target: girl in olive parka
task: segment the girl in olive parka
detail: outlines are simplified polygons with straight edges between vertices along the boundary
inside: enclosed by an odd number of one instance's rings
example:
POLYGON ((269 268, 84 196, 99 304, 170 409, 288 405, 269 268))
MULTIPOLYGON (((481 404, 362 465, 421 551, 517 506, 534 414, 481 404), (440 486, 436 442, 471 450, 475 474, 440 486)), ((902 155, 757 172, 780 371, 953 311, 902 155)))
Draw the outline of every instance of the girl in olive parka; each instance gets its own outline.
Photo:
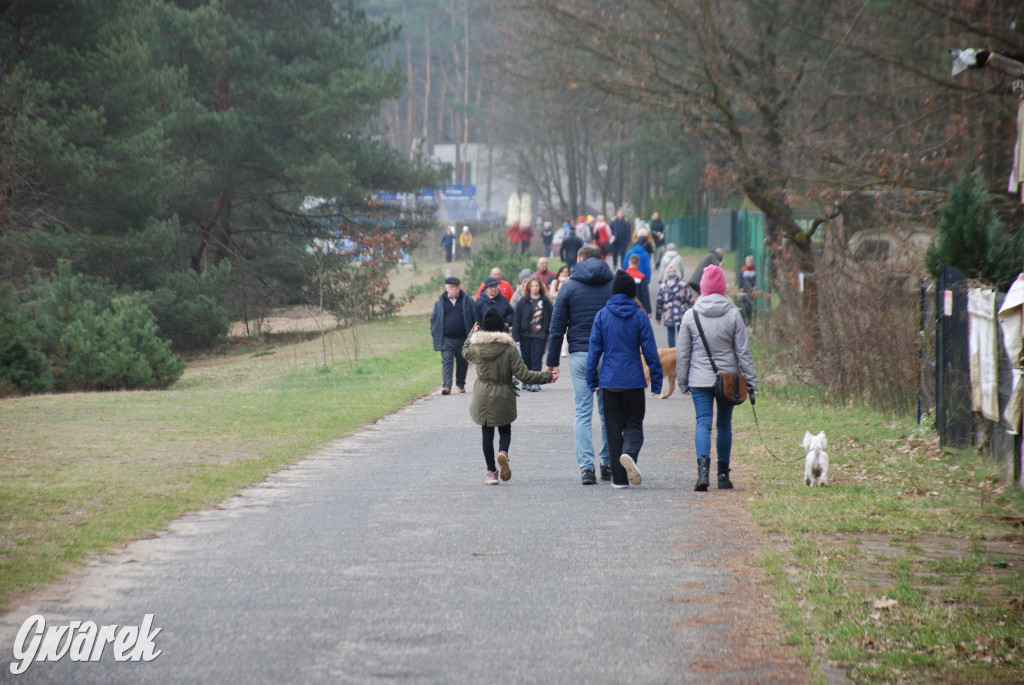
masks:
POLYGON ((511 440, 511 424, 517 417, 516 397, 512 379, 513 375, 525 384, 551 383, 552 375, 550 371, 529 371, 517 350, 512 336, 504 332, 505 322, 494 309, 486 311, 482 321, 475 325, 462 350, 464 358, 476 365, 476 378, 470 410, 471 419, 482 427, 483 448, 487 471, 486 484, 497 484, 500 470, 500 478, 507 481, 512 477, 507 456, 511 440), (499 434, 499 451, 496 458, 494 452, 494 431, 496 426, 499 434))

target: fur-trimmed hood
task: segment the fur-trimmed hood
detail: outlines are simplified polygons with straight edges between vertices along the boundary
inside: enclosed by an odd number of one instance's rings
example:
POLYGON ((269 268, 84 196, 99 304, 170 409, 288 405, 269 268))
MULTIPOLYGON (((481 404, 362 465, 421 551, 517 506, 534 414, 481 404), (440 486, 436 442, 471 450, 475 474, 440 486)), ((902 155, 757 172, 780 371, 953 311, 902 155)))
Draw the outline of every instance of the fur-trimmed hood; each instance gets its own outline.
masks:
POLYGON ((495 332, 479 330, 471 334, 467 341, 468 345, 474 346, 482 360, 488 361, 496 359, 503 354, 506 346, 511 346, 514 350, 515 342, 510 334, 503 332, 495 332))
POLYGON ((530 371, 517 351, 512 336, 503 332, 475 331, 465 342, 462 349, 463 357, 477 367, 470 410, 470 414, 474 422, 486 426, 506 426, 517 418, 516 397, 513 384, 513 376, 528 384, 549 383, 553 374, 547 371, 530 371))
POLYGON ((513 345, 516 343, 510 334, 503 332, 496 332, 479 330, 472 333, 469 338, 469 344, 504 344, 513 345))

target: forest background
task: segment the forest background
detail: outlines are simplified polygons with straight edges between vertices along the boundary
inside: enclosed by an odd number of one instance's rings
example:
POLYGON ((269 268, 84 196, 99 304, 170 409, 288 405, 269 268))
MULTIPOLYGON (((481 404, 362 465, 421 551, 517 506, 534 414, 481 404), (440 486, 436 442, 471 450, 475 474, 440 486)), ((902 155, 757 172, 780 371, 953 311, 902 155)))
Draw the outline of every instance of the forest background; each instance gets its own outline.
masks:
POLYGON ((953 184, 972 178, 992 240, 979 259, 1002 255, 1015 274, 1022 217, 1019 200, 1005 192, 1016 133, 1014 80, 988 68, 952 77, 950 49, 976 47, 1024 55, 1024 9, 1016 2, 745 0, 617 3, 568 0, 419 0, 249 2, 202 0, 14 1, 0 12, 0 338, 1 382, 8 392, 168 386, 182 373, 178 353, 220 346, 231 321, 256 319, 275 306, 315 302, 346 323, 392 314, 401 304, 388 289, 388 272, 437 226, 424 208, 395 209, 374 201, 380 191, 400 192, 469 180, 468 144, 493 148, 505 173, 555 221, 584 212, 588 197, 600 197, 600 209, 626 206, 634 216, 696 214, 710 207, 747 205, 763 211, 775 261, 780 331, 800 331, 783 342, 806 362, 820 360, 821 350, 865 349, 850 339, 839 348, 825 337, 854 311, 869 310, 851 322, 858 331, 897 331, 901 338, 874 347, 914 358, 913 302, 899 283, 926 276, 923 259, 890 262, 884 274, 849 270, 843 249, 860 230, 939 230, 953 184), (360 260, 324 249, 340 229, 359 246, 360 260), (429 158, 435 144, 456 145, 455 164, 439 169, 429 158), (819 282, 838 293, 834 301, 819 301, 819 282), (870 318, 877 301, 889 301, 891 310, 870 318))

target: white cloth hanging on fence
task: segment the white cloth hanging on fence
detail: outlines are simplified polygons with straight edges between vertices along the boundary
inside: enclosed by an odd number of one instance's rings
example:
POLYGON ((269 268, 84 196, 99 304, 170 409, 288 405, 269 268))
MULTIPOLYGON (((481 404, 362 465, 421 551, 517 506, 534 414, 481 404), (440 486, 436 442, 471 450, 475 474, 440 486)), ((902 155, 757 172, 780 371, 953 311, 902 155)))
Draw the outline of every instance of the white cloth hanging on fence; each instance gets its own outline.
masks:
POLYGON ((1021 367, 1022 335, 1022 307, 1024 307, 1024 274, 1020 274, 1011 287, 997 315, 1003 338, 1004 347, 1012 370, 1012 384, 1011 393, 1003 413, 1003 419, 1008 427, 1007 432, 1015 435, 1020 433, 1024 396, 1024 371, 1021 367))
POLYGON ((987 419, 994 422, 999 422, 998 397, 998 375, 997 334, 995 314, 995 292, 990 289, 973 288, 968 293, 969 337, 969 351, 972 409, 979 412, 987 419))
POLYGON ((1011 155, 1012 167, 1009 182, 1008 190, 1012 193, 1017 193, 1019 189, 1021 202, 1024 203, 1024 99, 1022 99, 1018 105, 1017 122, 1017 134, 1011 155))

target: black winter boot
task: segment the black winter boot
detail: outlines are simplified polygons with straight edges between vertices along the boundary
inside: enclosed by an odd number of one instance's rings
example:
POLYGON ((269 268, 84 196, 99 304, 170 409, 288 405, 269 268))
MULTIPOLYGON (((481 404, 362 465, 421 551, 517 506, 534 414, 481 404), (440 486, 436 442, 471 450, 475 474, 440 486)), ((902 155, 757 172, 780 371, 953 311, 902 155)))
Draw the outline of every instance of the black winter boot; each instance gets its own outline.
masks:
POLYGON ((733 484, 729 478, 729 462, 723 462, 719 461, 717 474, 718 480, 718 489, 733 489, 733 484))
POLYGON ((707 491, 709 486, 709 479, 710 459, 707 457, 697 459, 698 467, 698 479, 693 490, 700 492, 707 491))

